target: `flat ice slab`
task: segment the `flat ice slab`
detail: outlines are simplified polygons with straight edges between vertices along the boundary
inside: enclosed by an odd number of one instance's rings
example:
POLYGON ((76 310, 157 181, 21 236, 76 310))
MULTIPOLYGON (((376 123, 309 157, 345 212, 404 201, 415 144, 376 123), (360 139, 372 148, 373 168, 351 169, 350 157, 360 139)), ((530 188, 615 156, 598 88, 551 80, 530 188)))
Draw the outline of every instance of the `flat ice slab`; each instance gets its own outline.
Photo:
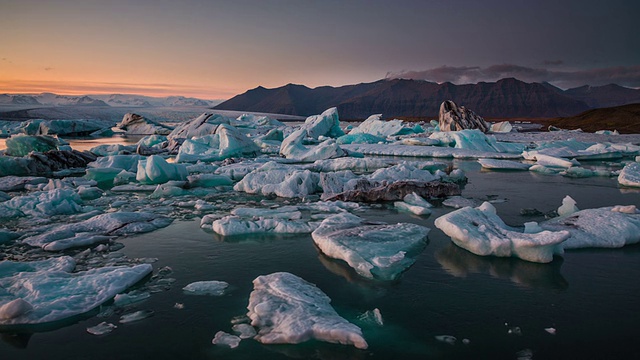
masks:
POLYGON ((312 234, 313 240, 324 254, 332 258, 343 260, 361 276, 372 279, 387 280, 394 280, 404 271, 415 262, 414 256, 421 252, 426 245, 426 240, 429 229, 419 225, 406 223, 390 224, 372 224, 357 216, 347 213, 332 216, 324 220, 318 228, 312 234))
POLYGON ((71 273, 75 265, 73 258, 66 257, 54 258, 48 260, 26 263, 7 261, 0 262, 0 327, 45 323, 59 320, 87 312, 100 305, 139 281, 152 271, 152 266, 148 264, 137 265, 132 267, 120 266, 98 268, 76 273, 71 273))
POLYGON ((640 163, 636 162, 628 164, 623 168, 618 177, 618 182, 622 185, 632 187, 640 187, 640 163))
POLYGON ((571 237, 560 245, 565 249, 590 248, 588 247, 605 248, 618 248, 623 246, 640 242, 640 215, 634 207, 603 207, 605 208, 586 209, 575 212, 565 217, 559 217, 540 223, 540 225, 543 229, 556 231, 566 231, 570 233, 571 237), (621 208, 628 212, 620 212, 621 208))
POLYGON ((251 320, 251 325, 260 329, 254 339, 265 344, 297 344, 313 339, 328 342, 354 346, 361 349, 365 349, 369 346, 363 337, 361 329, 338 315, 330 304, 331 299, 314 285, 292 274, 284 272, 280 272, 257 277, 253 282, 254 288, 250 296, 248 307, 248 315, 251 320))
POLYGON ((465 207, 441 216, 435 220, 435 225, 451 238, 455 244, 477 255, 485 256, 490 255, 505 257, 515 257, 532 262, 547 263, 552 261, 554 253, 560 253, 562 249, 558 246, 570 236, 569 231, 545 231, 533 234, 519 232, 508 226, 497 216, 495 208, 490 203, 486 202, 477 208, 465 207))
POLYGON ((478 161, 482 166, 482 167, 486 169, 497 170, 521 170, 525 171, 529 169, 531 165, 509 160, 485 159, 478 159, 478 161))

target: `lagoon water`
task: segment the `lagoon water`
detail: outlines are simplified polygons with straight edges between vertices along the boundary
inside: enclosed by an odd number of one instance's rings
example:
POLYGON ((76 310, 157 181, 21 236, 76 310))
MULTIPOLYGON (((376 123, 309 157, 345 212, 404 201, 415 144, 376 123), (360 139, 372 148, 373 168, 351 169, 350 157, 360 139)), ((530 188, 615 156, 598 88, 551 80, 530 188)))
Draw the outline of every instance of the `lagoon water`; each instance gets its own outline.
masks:
MULTIPOLYGON (((168 290, 155 293, 147 300, 129 306, 126 311, 153 309, 155 316, 134 323, 118 324, 122 310, 106 317, 97 317, 95 312, 69 323, 57 324, 29 333, 3 333, 0 348, 1 359, 308 359, 603 359, 640 358, 640 350, 636 344, 637 325, 640 321, 637 299, 640 294, 640 245, 617 249, 593 249, 567 252, 549 264, 537 264, 514 259, 476 256, 452 244, 449 238, 432 224, 435 218, 454 209, 437 206, 429 217, 414 216, 391 209, 390 204, 357 214, 371 221, 410 222, 430 227, 429 243, 412 267, 395 282, 370 281, 360 277, 344 263, 324 257, 314 245, 310 235, 255 235, 224 238, 199 228, 199 218, 178 220, 168 227, 151 233, 119 239, 125 246, 121 251, 131 258, 150 257, 159 259, 153 265, 156 272, 167 265, 174 271, 169 277, 175 279, 168 290), (295 345, 264 345, 251 339, 242 341, 236 350, 210 344, 217 331, 231 332, 231 319, 245 314, 254 277, 278 271, 287 271, 315 284, 331 298, 333 306, 341 316, 361 327, 370 347, 366 350, 318 342, 295 345), (186 284, 202 280, 220 280, 230 283, 230 290, 222 297, 185 295, 181 290, 186 284), (104 320, 119 326, 109 335, 97 336, 87 334, 86 329, 104 320), (381 310, 385 325, 380 326, 357 318, 363 313, 374 308, 381 310), (458 340, 453 344, 436 340, 439 335, 453 335, 458 340), (554 335, 544 328, 556 328, 554 335)), ((620 189, 615 178, 570 179, 557 175, 543 175, 527 172, 484 172, 476 161, 455 161, 453 166, 464 169, 469 179, 462 196, 479 200, 491 199, 507 225, 519 226, 528 221, 542 221, 544 217, 526 217, 519 214, 522 208, 534 208, 546 212, 556 209, 567 194, 575 199, 579 208, 640 204, 640 191, 620 189)), ((244 200, 235 193, 218 195, 220 200, 242 204, 244 200)), ((597 161, 585 166, 607 166, 597 161)))

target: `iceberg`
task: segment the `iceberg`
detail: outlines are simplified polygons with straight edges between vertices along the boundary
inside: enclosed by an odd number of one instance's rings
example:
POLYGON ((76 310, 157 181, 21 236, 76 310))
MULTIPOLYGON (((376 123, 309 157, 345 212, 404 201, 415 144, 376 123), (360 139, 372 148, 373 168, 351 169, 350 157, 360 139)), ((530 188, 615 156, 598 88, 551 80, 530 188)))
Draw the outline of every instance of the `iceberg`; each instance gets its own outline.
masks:
POLYGON ((457 106, 452 100, 446 100, 441 105, 439 111, 439 121, 438 123, 440 131, 445 132, 461 131, 467 129, 478 129, 484 133, 486 133, 489 129, 488 125, 483 118, 474 113, 473 111, 462 106, 457 106))
POLYGON ((34 185, 46 183, 49 181, 46 177, 22 176, 15 176, 11 175, 9 176, 4 176, 0 177, 0 191, 8 192, 15 191, 20 191, 25 189, 25 185, 34 185))
POLYGON ((31 152, 44 152, 52 150, 57 150, 60 142, 57 138, 49 136, 34 136, 17 134, 19 135, 12 135, 10 138, 6 139, 5 146, 6 144, 5 154, 10 156, 21 157, 28 155, 31 152))
POLYGON ((0 203, 0 218, 8 218, 22 216, 49 217, 55 215, 68 215, 77 213, 82 211, 82 205, 83 201, 76 191, 69 189, 56 189, 49 191, 43 191, 32 194, 14 197, 10 200, 0 203))
POLYGON ((357 216, 349 213, 342 213, 331 216, 323 221, 319 227, 311 234, 314 242, 323 253, 332 258, 343 260, 359 274, 365 278, 382 280, 395 280, 404 271, 415 262, 414 256, 418 255, 426 245, 426 240, 429 229, 420 225, 405 223, 400 223, 392 225, 376 223, 372 224, 357 216))
POLYGON ((362 134, 367 134, 384 139, 390 136, 399 135, 404 129, 403 121, 395 119, 388 121, 381 121, 382 113, 370 116, 356 128, 352 129, 349 135, 362 134))
POLYGON ((171 180, 187 180, 188 173, 185 165, 181 164, 171 164, 169 163, 161 157, 156 155, 152 155, 145 160, 138 161, 136 180, 143 184, 160 184, 165 183, 171 180))
POLYGON ((235 184, 234 190, 252 194, 273 195, 290 198, 301 198, 316 193, 319 189, 318 185, 319 181, 319 175, 308 170, 298 170, 298 168, 291 166, 281 165, 274 162, 268 162, 257 169, 247 174, 242 180, 235 184))
POLYGON ((230 215, 232 216, 226 216, 221 219, 215 220, 212 224, 212 230, 218 234, 225 236, 239 235, 246 234, 265 233, 293 234, 302 233, 311 233, 319 224, 305 220, 299 220, 275 218, 244 219, 238 216, 230 215))
POLYGON ((199 187, 207 187, 228 186, 233 184, 233 180, 227 176, 223 175, 213 174, 208 173, 204 174, 196 174, 187 176, 188 183, 190 188, 199 187))
POLYGON ((181 146, 176 157, 177 162, 215 161, 222 160, 235 156, 250 155, 254 156, 261 149, 250 139, 233 126, 226 124, 218 124, 212 134, 199 137, 192 137, 184 141, 181 146))
POLYGON ((430 208, 434 207, 428 202, 417 194, 412 192, 404 197, 403 201, 394 203, 395 208, 399 210, 406 211, 412 213, 416 215, 427 215, 431 214, 430 208))
POLYGON ((121 122, 116 125, 116 127, 125 131, 127 135, 167 135, 171 133, 173 129, 169 127, 150 120, 140 115, 132 113, 126 113, 121 122))
POLYGON ((303 128, 293 132, 283 140, 280 149, 280 154, 288 159, 300 162, 313 162, 317 160, 321 160, 339 157, 347 156, 347 153, 339 147, 334 139, 328 139, 317 145, 313 146, 306 146, 301 143, 307 135, 307 130, 303 128))
POLYGON ((525 151, 523 154, 524 158, 528 160, 535 160, 537 165, 541 165, 545 167, 568 168, 581 165, 575 160, 571 160, 564 158, 548 155, 536 152, 529 152, 525 151))
POLYGON ((107 168, 123 170, 135 172, 137 168, 137 165, 140 160, 144 159, 142 156, 133 154, 135 155, 110 155, 97 158, 96 160, 87 164, 88 167, 95 168, 107 168))
POLYGON ((633 162, 626 165, 621 171, 617 179, 619 183, 624 186, 635 187, 640 187, 640 163, 636 162, 633 162))
POLYGON ((324 111, 322 114, 308 117, 305 121, 301 128, 302 130, 306 130, 306 134, 310 137, 316 139, 321 136, 336 138, 345 134, 340 127, 339 118, 337 108, 333 107, 324 111))
POLYGON ((284 272, 280 272, 257 277, 253 282, 254 288, 250 295, 247 314, 251 320, 251 325, 260 329, 254 339, 265 344, 298 344, 312 339, 328 342, 354 346, 360 349, 366 349, 368 345, 363 336, 360 328, 339 316, 330 304, 331 299, 314 285, 292 274, 284 272))
POLYGON ((545 231, 533 234, 523 233, 506 225, 497 215, 495 208, 489 202, 485 202, 477 208, 465 207, 441 216, 435 220, 435 226, 451 237, 452 241, 457 245, 477 255, 485 256, 490 255, 504 257, 517 257, 523 260, 541 263, 551 262, 554 254, 562 252, 561 243, 572 235, 567 231, 545 231))
MULTIPOLYGON (((511 152, 482 151, 463 148, 458 148, 438 146, 423 146, 395 145, 391 146, 384 144, 346 144, 341 146, 344 150, 355 153, 359 153, 367 155, 384 156, 428 157, 433 158, 455 158, 464 159, 485 158, 508 159, 522 159, 521 150, 515 153, 516 149, 511 152)), ((523 148, 523 145, 517 144, 513 147, 523 148)))
POLYGON ((72 136, 86 136, 101 130, 109 130, 112 123, 93 120, 74 120, 70 119, 66 120, 48 120, 36 119, 24 122, 20 125, 20 129, 27 135, 49 135, 72 136))
POLYGON ((562 204, 557 210, 558 215, 562 217, 570 215, 580 210, 577 208, 575 200, 569 196, 565 196, 565 197, 562 202, 562 204))
POLYGON ((544 230, 561 231, 565 231, 570 233, 571 237, 560 245, 565 249, 590 248, 590 247, 601 248, 618 248, 623 246, 640 242, 640 214, 635 212, 620 212, 621 207, 606 207, 604 208, 586 209, 575 212, 569 215, 548 220, 539 224, 544 230))
POLYGON ((78 246, 86 246, 90 245, 90 240, 94 240, 97 242, 105 242, 104 236, 117 236, 129 234, 149 232, 169 225, 173 219, 150 213, 138 212, 117 212, 97 215, 86 220, 77 223, 57 225, 48 230, 41 233, 24 238, 21 242, 36 247, 41 247, 45 250, 55 251, 78 246))
POLYGON ((337 144, 372 144, 385 143, 387 142, 385 138, 380 137, 373 135, 365 133, 349 133, 349 134, 341 136, 336 139, 337 144))
POLYGON ((509 121, 504 121, 496 123, 495 123, 490 126, 490 131, 492 132, 503 133, 507 133, 511 132, 513 128, 509 121))
POLYGON ((485 135, 481 130, 464 130, 448 132, 435 132, 428 137, 433 140, 438 140, 442 146, 449 146, 460 149, 488 152, 511 153, 521 153, 524 149, 524 144, 500 142, 499 143, 493 135, 485 135))
POLYGON ((13 327, 22 325, 46 323, 85 313, 95 308, 136 283, 152 272, 152 267, 148 264, 142 264, 131 267, 123 266, 103 267, 75 273, 70 273, 75 267, 75 261, 67 256, 40 261, 23 263, 8 261, 0 261, 0 311, 0 327, 13 327))
POLYGON ((220 124, 231 124, 231 119, 218 114, 204 113, 195 119, 177 126, 167 137, 170 139, 178 138, 189 139, 195 137, 201 137, 214 134, 220 124))

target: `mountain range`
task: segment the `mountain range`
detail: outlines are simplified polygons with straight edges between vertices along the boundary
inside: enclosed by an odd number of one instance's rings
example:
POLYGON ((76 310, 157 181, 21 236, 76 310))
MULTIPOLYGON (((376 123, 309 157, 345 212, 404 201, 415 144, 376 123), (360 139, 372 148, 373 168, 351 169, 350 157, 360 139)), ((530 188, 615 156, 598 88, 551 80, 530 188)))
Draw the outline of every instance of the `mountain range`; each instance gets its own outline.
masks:
POLYGON ((208 107, 216 105, 219 101, 204 100, 200 99, 180 96, 158 97, 153 97, 140 95, 118 94, 71 96, 73 95, 61 95, 50 93, 43 93, 39 94, 0 94, 0 106, 22 106, 27 107, 31 106, 35 107, 50 106, 83 106, 142 107, 189 107, 193 106, 208 107))
POLYGON ((547 83, 528 83, 512 78, 507 78, 494 82, 482 82, 475 84, 456 85, 449 82, 440 83, 419 80, 397 79, 385 79, 370 83, 365 83, 335 87, 326 86, 311 88, 302 85, 290 84, 278 88, 268 89, 261 86, 247 91, 217 105, 213 109, 274 113, 304 116, 318 114, 330 107, 337 107, 341 118, 346 120, 357 119, 364 119, 373 114, 383 114, 384 118, 401 117, 437 117, 440 105, 445 100, 452 100, 459 105, 463 105, 482 116, 492 118, 546 118, 572 116, 593 108, 618 106, 633 103, 640 103, 640 90, 627 88, 613 84, 602 86, 585 86, 564 90, 547 83))

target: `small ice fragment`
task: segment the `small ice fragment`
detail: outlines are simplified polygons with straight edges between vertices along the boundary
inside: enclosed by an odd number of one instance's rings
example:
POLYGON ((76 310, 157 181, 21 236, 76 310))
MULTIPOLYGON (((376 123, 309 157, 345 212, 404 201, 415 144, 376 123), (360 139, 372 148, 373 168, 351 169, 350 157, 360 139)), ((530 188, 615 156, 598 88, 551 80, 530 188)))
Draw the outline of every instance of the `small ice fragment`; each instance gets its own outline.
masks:
POLYGON ((207 295, 220 296, 224 294, 229 284, 225 282, 221 281, 200 281, 191 283, 184 287, 183 290, 185 294, 194 295, 207 295))
POLYGON ((634 205, 629 205, 625 206, 621 205, 617 205, 613 207, 611 211, 616 212, 631 214, 637 214, 638 212, 637 207, 634 205))
POLYGON ((184 309, 184 304, 182 303, 175 303, 174 306, 174 308, 180 310, 184 309))
POLYGON ((521 327, 515 326, 508 329, 508 334, 518 335, 522 335, 521 327))
POLYGON ((532 350, 528 349, 523 349, 525 350, 518 351, 516 354, 516 359, 519 360, 532 360, 533 358, 533 354, 532 350))
POLYGON ((138 321, 150 317, 154 315, 154 311, 152 310, 141 310, 135 312, 123 315, 120 317, 119 322, 124 324, 127 323, 138 321))
POLYGON ((435 339, 439 341, 444 342, 451 345, 454 345, 457 340, 454 336, 446 335, 438 335, 440 336, 435 336, 435 339))
POLYGON ((558 209, 557 211, 559 216, 568 216, 580 210, 576 207, 576 203, 574 199, 567 195, 564 199, 563 198, 562 204, 558 209))
POLYGON ((376 309, 366 311, 362 315, 358 316, 358 319, 362 321, 381 326, 385 325, 380 311, 378 308, 374 308, 376 309))
POLYGON ((103 322, 93 327, 89 327, 86 329, 88 333, 98 336, 107 334, 113 331, 113 329, 117 328, 117 326, 113 324, 105 322, 103 322))
POLYGON ((241 340, 241 338, 237 336, 229 334, 225 332, 221 331, 217 332, 212 340, 212 344, 217 345, 225 345, 230 347, 231 348, 236 348, 239 344, 241 340))
POLYGON ((468 345, 470 344, 470 340, 466 338, 464 338, 463 340, 462 338, 462 342, 464 345, 468 345))
POLYGON ((545 328, 544 330, 550 334, 553 335, 557 334, 556 333, 556 329, 552 327, 548 327, 550 328, 545 328))
POLYGON ((98 246, 95 248, 96 253, 97 252, 104 252, 108 250, 108 246, 104 244, 102 244, 98 246))
POLYGON ((242 323, 240 324, 236 324, 232 326, 232 330, 238 334, 239 334, 240 339, 243 339, 252 338, 257 334, 253 326, 252 326, 248 324, 242 323))
POLYGON ((138 302, 146 299, 150 297, 150 294, 147 292, 143 292, 135 290, 125 294, 117 294, 114 298, 114 306, 121 307, 130 304, 138 302))

